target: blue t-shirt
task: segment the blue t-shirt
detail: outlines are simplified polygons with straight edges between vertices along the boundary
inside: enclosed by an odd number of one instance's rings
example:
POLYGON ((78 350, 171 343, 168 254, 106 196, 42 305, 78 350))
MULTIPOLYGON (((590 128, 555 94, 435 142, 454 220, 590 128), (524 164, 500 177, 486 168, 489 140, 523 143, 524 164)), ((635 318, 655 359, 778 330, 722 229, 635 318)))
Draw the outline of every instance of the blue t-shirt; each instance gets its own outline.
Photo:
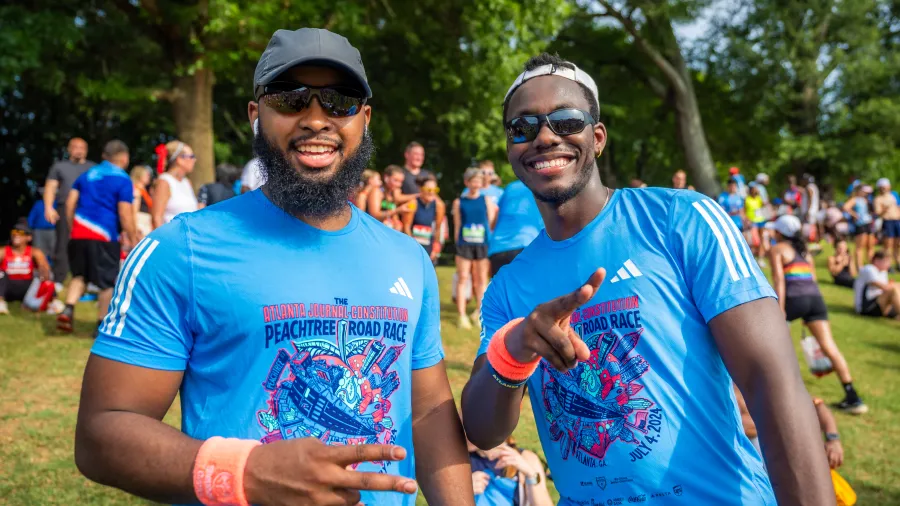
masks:
POLYGON ((78 177, 71 188, 80 192, 73 220, 71 238, 112 242, 119 241, 119 222, 118 203, 123 202, 133 203, 134 195, 133 184, 127 173, 121 168, 106 161, 92 167, 78 177))
POLYGON ((33 230, 50 229, 54 229, 55 225, 47 221, 45 217, 45 205, 43 200, 37 200, 34 204, 28 216, 28 225, 33 230))
POLYGON ((532 193, 521 181, 515 181, 507 186, 499 201, 499 210, 495 227, 489 245, 489 255, 525 248, 535 238, 544 227, 543 221, 532 193))
MULTIPOLYGON (((354 207, 349 225, 334 232, 318 230, 280 210, 259 189, 191 214, 184 214, 147 236, 129 255, 118 280, 112 302, 91 353, 146 368, 185 372, 181 386, 182 432, 201 441, 216 436, 272 441, 313 436, 329 444, 391 443, 406 447, 409 456, 402 462, 361 464, 358 469, 415 478, 410 387, 413 370, 434 366, 444 358, 440 338, 440 307, 436 273, 425 250, 409 237, 392 230, 354 207)), ((397 493, 362 493, 365 504, 413 505, 416 497, 397 493)))
POLYGON ((718 197, 718 202, 725 210, 739 229, 743 228, 740 213, 744 208, 744 197, 742 197, 738 194, 732 194, 725 192, 718 197))
POLYGON ((591 349, 591 358, 564 375, 543 360, 527 387, 541 442, 561 499, 559 505, 624 504, 629 497, 643 497, 648 504, 667 506, 740 504, 744 506, 775 506, 774 495, 760 456, 744 434, 732 389, 732 381, 706 322, 736 306, 775 294, 738 230, 715 202, 693 191, 652 188, 617 190, 604 210, 580 232, 567 240, 554 242, 544 232, 492 279, 482 305, 483 330, 479 355, 486 352, 490 336, 512 319, 527 316, 535 306, 577 289, 599 267, 607 268, 607 278, 593 299, 574 312, 571 324, 591 349))

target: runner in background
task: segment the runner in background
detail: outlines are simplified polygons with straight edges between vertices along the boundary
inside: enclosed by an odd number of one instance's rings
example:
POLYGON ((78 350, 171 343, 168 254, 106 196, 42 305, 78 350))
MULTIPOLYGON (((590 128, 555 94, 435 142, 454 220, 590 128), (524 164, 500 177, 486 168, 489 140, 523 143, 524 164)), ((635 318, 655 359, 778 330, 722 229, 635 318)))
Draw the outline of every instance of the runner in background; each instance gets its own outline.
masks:
POLYGON ((394 230, 403 231, 403 226, 400 213, 410 210, 408 206, 403 206, 398 203, 404 179, 404 173, 401 167, 394 165, 390 165, 385 168, 383 175, 383 188, 374 188, 370 191, 368 199, 367 212, 372 216, 394 230))
POLYGON ((763 200, 764 205, 768 207, 770 205, 770 201, 767 189, 767 185, 769 184, 769 176, 764 173, 758 173, 755 178, 755 182, 757 183, 760 196, 763 200))
POLYGON ((616 502, 633 496, 658 506, 740 504, 744 506, 823 506, 835 503, 823 448, 817 442, 815 413, 801 379, 789 332, 772 289, 731 220, 715 202, 695 192, 655 188, 613 190, 603 184, 597 164, 608 137, 600 121, 597 84, 580 69, 554 55, 544 54, 529 60, 505 97, 502 116, 506 127, 508 159, 516 176, 534 193, 546 228, 520 255, 493 278, 484 298, 482 340, 471 376, 462 394, 463 420, 469 440, 484 450, 500 445, 518 426, 526 383, 543 449, 563 506, 616 502), (741 430, 737 412, 732 391, 732 377, 746 395, 748 407, 759 425, 769 473, 741 430))
MULTIPOLYGON (((254 157, 244 166, 241 177, 241 193, 244 193, 258 189, 264 182, 263 176, 261 175, 258 157, 254 157)), ((256 134, 256 130, 254 127, 254 135, 256 134)))
POLYGON ((718 203, 726 212, 739 231, 743 231, 746 218, 745 212, 744 199, 739 193, 738 188, 738 183, 734 178, 730 178, 727 183, 726 191, 721 194, 718 198, 718 203))
POLYGON ((888 277, 891 261, 882 250, 873 254, 871 264, 867 265, 860 269, 859 274, 854 283, 854 289, 855 309, 856 313, 863 316, 892 318, 900 322, 900 286, 888 277))
POLYGON ((216 166, 216 182, 203 185, 198 192, 198 209, 202 209, 206 207, 228 199, 235 196, 234 187, 241 174, 240 169, 233 165, 224 163, 216 166))
POLYGON ((748 190, 746 182, 744 176, 740 173, 740 169, 737 167, 731 167, 729 170, 729 180, 733 179, 737 186, 737 193, 743 198, 747 197, 748 190))
POLYGON ((23 301, 37 274, 38 279, 45 281, 51 278, 50 267, 45 255, 40 249, 31 245, 32 233, 26 223, 18 222, 10 232, 10 244, 0 250, 0 315, 9 313, 8 302, 17 301, 23 301))
POLYGON ((783 197, 784 199, 784 203, 790 207, 795 215, 802 215, 802 210, 804 207, 804 191, 801 187, 797 185, 797 178, 793 175, 789 175, 787 179, 788 181, 788 188, 785 192, 783 197))
POLYGON ((694 190, 693 186, 687 184, 687 176, 685 171, 678 169, 674 174, 672 178, 672 189, 681 189, 694 190))
POLYGON ((769 238, 765 225, 767 221, 767 210, 764 202, 760 194, 761 185, 752 181, 749 185, 749 191, 748 196, 744 201, 744 206, 745 214, 748 225, 744 231, 745 239, 755 253, 757 259, 757 263, 762 267, 766 265, 764 259, 767 254, 769 246, 769 238))
POLYGON ((152 172, 150 168, 146 166, 140 165, 132 168, 130 175, 134 190, 134 197, 135 225, 137 236, 136 241, 140 240, 152 231, 152 225, 151 210, 153 206, 153 202, 150 192, 150 188, 152 177, 152 172))
POLYGON ((869 208, 868 197, 871 193, 871 186, 861 184, 856 186, 853 196, 844 203, 843 210, 850 215, 853 227, 852 232, 854 237, 855 253, 854 259, 857 270, 861 270, 862 266, 867 265, 871 257, 874 240, 874 219, 869 208))
POLYGON ((88 146, 85 140, 77 137, 70 140, 67 146, 68 159, 55 162, 50 169, 45 185, 45 189, 43 198, 45 206, 45 217, 47 221, 55 225, 57 234, 56 251, 51 256, 53 260, 53 279, 56 284, 57 293, 62 291, 64 282, 69 273, 68 244, 71 234, 68 227, 71 217, 67 218, 59 214, 64 212, 68 194, 75 180, 96 163, 87 160, 88 146))
POLYGON ((359 189, 354 200, 355 205, 366 213, 368 209, 368 200, 370 195, 376 191, 380 191, 383 185, 381 175, 377 171, 369 169, 365 169, 362 174, 359 189))
POLYGON ((420 175, 417 181, 418 187, 418 196, 412 204, 413 212, 408 212, 401 215, 404 232, 414 238, 428 253, 432 263, 436 264, 441 251, 441 245, 440 238, 437 232, 446 215, 445 204, 438 198, 439 190, 435 176, 430 174, 420 175))
POLYGON ((178 140, 173 140, 165 145, 163 154, 159 161, 160 166, 164 164, 166 172, 160 175, 155 183, 153 196, 152 223, 155 229, 170 221, 179 214, 196 211, 198 207, 198 202, 191 183, 187 176, 192 172, 196 162, 196 158, 190 146, 178 140))
POLYGON ((890 181, 886 178, 880 178, 876 183, 876 188, 879 193, 874 202, 874 207, 875 215, 883 220, 882 227, 882 232, 884 243, 884 249, 889 260, 895 264, 897 270, 900 270, 900 204, 891 189, 890 181))
POLYGON ((38 190, 39 199, 37 199, 29 213, 27 221, 28 225, 33 235, 32 246, 43 252, 52 263, 51 256, 55 253, 57 240, 56 233, 56 227, 46 219, 45 204, 43 199, 44 187, 39 187, 38 190))
POLYGON ((519 253, 538 236, 544 225, 532 192, 520 181, 514 181, 507 186, 499 202, 497 220, 490 239, 488 254, 490 265, 490 276, 495 276, 500 268, 512 262, 519 253))
POLYGON ((849 367, 833 338, 826 305, 818 286, 812 257, 808 251, 807 242, 802 230, 803 225, 800 219, 792 215, 785 215, 766 225, 774 232, 777 243, 773 246, 769 254, 772 270, 772 283, 785 319, 789 323, 802 318, 804 325, 809 329, 821 348, 823 353, 829 358, 845 392, 845 397, 838 405, 840 410, 853 414, 865 414, 868 409, 854 388, 849 367))
MULTIPOLYGON (((496 174, 493 161, 488 160, 484 160, 478 163, 478 168, 482 170, 485 183, 485 187, 481 188, 480 192, 497 205, 505 190, 499 186, 501 182, 499 175, 496 174)), ((466 196, 469 190, 466 187, 463 191, 462 196, 466 196)))
POLYGON ((821 238, 821 232, 819 229, 819 216, 821 208, 821 199, 819 187, 815 182, 815 178, 809 174, 804 174, 802 180, 805 193, 807 197, 804 201, 804 207, 801 219, 804 224, 804 236, 810 241, 809 248, 812 253, 816 254, 821 251, 821 247, 818 242, 821 238))
POLYGON ((472 167, 465 171, 463 178, 468 194, 454 200, 452 210, 454 233, 456 244, 456 301, 458 312, 458 326, 463 329, 471 329, 473 319, 479 328, 482 300, 489 277, 490 263, 488 259, 489 231, 493 228, 497 215, 497 207, 480 191, 485 181, 480 168, 472 167), (466 313, 467 293, 466 286, 470 278, 475 300, 475 308, 470 318, 466 313))
POLYGON ((120 257, 122 249, 127 250, 135 244, 136 234, 134 222, 133 185, 125 169, 129 163, 129 150, 122 141, 114 140, 106 144, 103 151, 104 161, 88 170, 74 182, 66 204, 66 210, 72 232, 69 248, 72 278, 66 294, 66 308, 57 316, 57 329, 66 332, 73 332, 75 305, 84 293, 87 283, 96 285, 99 291, 97 300, 98 328, 103 317, 107 314, 114 284, 120 268, 120 257))

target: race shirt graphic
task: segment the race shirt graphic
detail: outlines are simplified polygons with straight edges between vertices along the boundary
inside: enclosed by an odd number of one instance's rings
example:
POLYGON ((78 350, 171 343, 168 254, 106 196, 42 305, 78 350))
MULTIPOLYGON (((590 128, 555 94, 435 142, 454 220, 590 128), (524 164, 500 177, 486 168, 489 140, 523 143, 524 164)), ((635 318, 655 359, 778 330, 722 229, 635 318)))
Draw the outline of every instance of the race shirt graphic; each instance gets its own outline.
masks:
POLYGON ((707 321, 740 305, 775 296, 729 214, 714 201, 692 191, 655 189, 615 190, 604 210, 580 232, 565 240, 553 241, 545 230, 492 279, 482 303, 482 335, 478 355, 485 353, 494 333, 512 319, 528 316, 537 306, 578 289, 598 267, 606 268, 607 276, 592 300, 573 311, 568 323, 591 350, 588 359, 561 373, 544 359, 528 381, 528 394, 541 444, 563 506, 606 506, 641 503, 663 506, 775 505, 774 495, 760 457, 743 432, 733 394, 732 384, 707 321))

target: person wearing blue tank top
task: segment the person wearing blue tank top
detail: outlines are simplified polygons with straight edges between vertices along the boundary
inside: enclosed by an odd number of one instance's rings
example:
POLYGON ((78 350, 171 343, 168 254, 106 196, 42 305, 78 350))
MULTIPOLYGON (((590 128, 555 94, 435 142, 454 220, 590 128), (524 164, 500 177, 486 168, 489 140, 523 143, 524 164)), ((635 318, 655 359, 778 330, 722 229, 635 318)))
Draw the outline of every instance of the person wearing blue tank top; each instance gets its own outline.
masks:
POLYGON ((426 250, 433 264, 435 264, 441 252, 442 244, 440 240, 440 231, 446 215, 444 202, 438 197, 439 190, 435 176, 430 173, 424 173, 417 178, 418 196, 412 204, 412 212, 402 214, 404 232, 413 238, 426 250))
POLYGON ((854 190, 854 195, 845 202, 843 209, 850 216, 850 220, 853 226, 853 231, 855 250, 854 260, 857 272, 868 263, 876 242, 874 234, 874 219, 869 207, 869 197, 872 192, 872 187, 861 183, 854 190))
POLYGON ((730 217, 715 201, 693 191, 651 188, 613 190, 602 183, 596 161, 607 141, 606 127, 599 121, 599 97, 595 81, 572 63, 545 53, 530 60, 508 91, 503 107, 508 159, 517 177, 535 194, 546 229, 492 279, 483 300, 481 344, 461 400, 467 439, 484 450, 501 444, 517 427, 526 386, 543 450, 563 506, 602 504, 646 503, 658 506, 716 506, 835 505, 835 495, 815 413, 802 382, 788 329, 773 290, 730 217), (743 432, 731 380, 738 386, 759 429, 762 458, 743 432))
POLYGON ((344 37, 322 29, 278 30, 261 56, 254 78, 254 97, 248 106, 249 123, 256 124, 253 145, 265 183, 262 187, 193 213, 182 213, 141 240, 126 259, 85 370, 75 440, 75 462, 87 478, 145 498, 187 505, 326 505, 415 506, 419 489, 431 506, 475 506, 468 452, 443 360, 437 275, 425 251, 412 238, 389 228, 350 203, 349 199, 375 149, 369 131, 371 93, 358 51, 344 37), (178 394, 181 402, 180 431, 161 421, 178 394))
POLYGON ((484 178, 482 170, 476 167, 471 167, 465 171, 463 178, 468 191, 453 202, 452 212, 454 225, 454 237, 456 244, 456 301, 458 312, 458 326, 463 329, 472 329, 472 320, 480 327, 480 315, 482 299, 487 285, 490 266, 488 255, 489 236, 497 215, 496 205, 481 192, 484 185, 484 178), (476 307, 470 318, 466 313, 466 306, 469 298, 467 287, 471 283, 476 307))

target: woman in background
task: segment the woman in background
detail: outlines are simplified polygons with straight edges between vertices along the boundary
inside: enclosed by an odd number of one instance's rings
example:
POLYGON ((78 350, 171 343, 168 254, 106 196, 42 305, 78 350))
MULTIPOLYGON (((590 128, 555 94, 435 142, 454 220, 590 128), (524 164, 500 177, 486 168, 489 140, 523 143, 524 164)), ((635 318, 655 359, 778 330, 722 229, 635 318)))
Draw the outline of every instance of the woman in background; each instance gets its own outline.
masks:
POLYGON ((855 190, 853 197, 849 198, 842 209, 850 215, 854 226, 855 258, 855 265, 856 271, 868 264, 871 257, 872 249, 874 242, 874 220, 869 209, 868 195, 871 193, 871 187, 866 185, 859 185, 855 190))
POLYGON ((367 206, 367 212, 375 218, 389 227, 402 232, 403 227, 400 215, 401 213, 410 211, 410 207, 406 205, 400 205, 397 198, 400 194, 401 187, 405 176, 402 168, 395 165, 390 165, 384 170, 383 181, 383 189, 375 188, 369 194, 367 206))
POLYGON ((838 238, 835 244, 835 251, 833 255, 828 258, 828 268, 836 285, 849 288, 853 288, 854 281, 857 274, 854 262, 852 262, 847 241, 843 238, 838 238))
POLYGON ((845 397, 838 405, 839 409, 852 414, 864 414, 868 409, 854 388, 848 364, 838 348, 833 338, 826 305, 818 287, 812 258, 808 251, 800 220, 795 215, 783 215, 769 225, 773 229, 777 243, 770 249, 769 256, 772 269, 772 283, 780 305, 788 323, 801 318, 820 346, 824 355, 829 358, 845 392, 845 397))
POLYGON ((361 210, 367 211, 368 201, 370 195, 377 190, 380 190, 382 186, 382 182, 381 175, 376 171, 369 169, 365 169, 362 174, 359 188, 354 200, 355 205, 361 210))
POLYGON ((170 221, 179 214, 186 212, 192 212, 198 210, 198 202, 190 181, 187 177, 193 170, 196 162, 196 158, 191 147, 183 142, 175 140, 167 143, 161 151, 160 162, 165 164, 166 172, 160 175, 155 185, 153 197, 153 205, 151 214, 153 228, 155 229, 170 221))
POLYGON ((435 176, 430 173, 420 174, 416 181, 420 193, 413 202, 413 212, 402 214, 404 232, 414 238, 428 253, 432 262, 435 263, 441 251, 441 243, 439 233, 440 228, 439 224, 443 223, 445 215, 445 204, 438 198, 439 190, 435 176))
POLYGON ((456 250, 456 302, 459 313, 458 325, 462 329, 471 329, 473 320, 480 328, 480 315, 482 300, 487 286, 490 267, 488 256, 489 231, 493 229, 497 215, 497 206, 483 194, 484 177, 480 168, 473 167, 466 170, 463 177, 467 192, 453 202, 452 212, 456 250), (466 315, 467 294, 466 286, 471 278, 476 307, 471 316, 466 315))
POLYGON ((132 168, 130 175, 134 189, 134 200, 135 222, 139 241, 153 230, 152 224, 151 211, 153 205, 153 201, 150 192, 150 185, 152 177, 152 172, 148 166, 139 165, 132 168))

